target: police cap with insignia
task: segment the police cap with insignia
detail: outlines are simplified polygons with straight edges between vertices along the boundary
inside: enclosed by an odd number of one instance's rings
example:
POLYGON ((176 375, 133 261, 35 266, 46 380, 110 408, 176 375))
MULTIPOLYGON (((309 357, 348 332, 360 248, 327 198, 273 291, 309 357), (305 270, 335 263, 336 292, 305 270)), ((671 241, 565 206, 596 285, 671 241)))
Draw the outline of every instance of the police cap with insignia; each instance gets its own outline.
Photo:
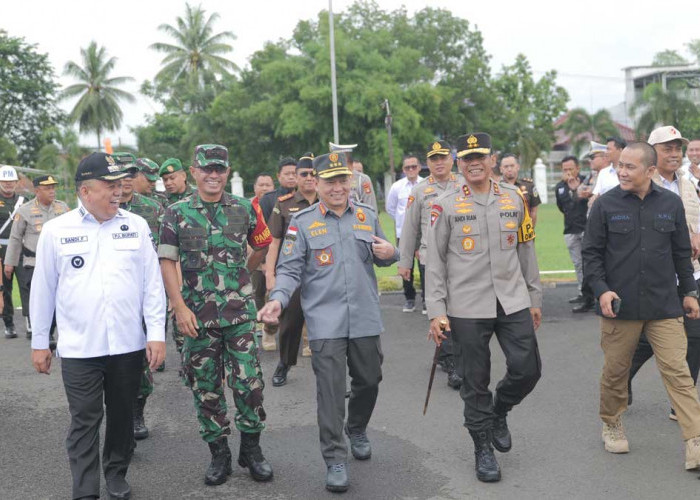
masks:
POLYGON ((194 161, 193 165, 196 167, 204 167, 210 165, 220 165, 225 167, 229 167, 229 160, 227 148, 221 145, 212 144, 196 145, 194 156, 194 161))
POLYGON ((447 141, 443 140, 437 140, 432 142, 427 149, 426 157, 429 158, 436 155, 440 155, 443 156, 451 154, 451 145, 447 141))
POLYGON ((139 172, 143 173, 146 178, 150 181, 155 181, 158 179, 158 175, 159 167, 157 163, 152 160, 148 158, 137 158, 135 165, 138 169, 139 172))
POLYGON ((37 177, 33 179, 33 184, 35 187, 57 185, 58 183, 52 175, 43 175, 37 177))
POLYGON ((587 157, 592 158, 597 154, 606 154, 607 152, 607 146, 603 144, 594 141, 590 141, 590 152, 589 152, 587 157))
POLYGON ((161 177, 168 174, 178 171, 183 171, 184 169, 180 160, 176 158, 167 158, 161 166, 157 174, 161 177))
POLYGON ((118 165, 112 155, 100 152, 94 152, 81 160, 77 168, 75 178, 76 182, 95 179, 110 181, 121 179, 128 176, 130 174, 124 171, 122 166, 118 165))
POLYGON ((304 168, 313 168, 314 153, 308 152, 302 155, 299 159, 296 166, 297 169, 304 168))
POLYGON ((457 140, 457 158, 463 158, 471 154, 490 155, 492 150, 492 143, 490 135, 486 133, 476 132, 460 136, 457 140))
POLYGON ((345 154, 331 153, 322 155, 313 159, 313 167, 317 177, 323 179, 327 179, 342 175, 352 175, 352 171, 348 168, 345 154))

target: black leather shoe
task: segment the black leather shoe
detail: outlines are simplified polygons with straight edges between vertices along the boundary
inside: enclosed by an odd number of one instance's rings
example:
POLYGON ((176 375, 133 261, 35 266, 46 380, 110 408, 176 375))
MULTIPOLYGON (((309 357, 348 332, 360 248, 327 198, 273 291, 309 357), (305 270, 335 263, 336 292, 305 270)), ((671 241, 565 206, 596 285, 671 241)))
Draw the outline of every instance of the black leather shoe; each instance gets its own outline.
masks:
POLYGON ((160 366, 159 365, 156 369, 157 372, 163 372, 165 369, 165 361, 163 361, 160 366))
POLYGON ((285 385, 287 382, 287 375, 289 367, 280 361, 278 364, 276 369, 273 375, 272 380, 273 386, 277 387, 285 385))
POLYGON ((366 460, 371 458, 371 446, 366 434, 366 432, 350 432, 347 423, 344 428, 346 434, 350 440, 351 446, 351 451, 354 458, 358 460, 366 460))
POLYGON ((445 364, 447 367, 448 378, 447 381, 448 386, 456 390, 460 389, 462 384, 462 378, 458 375, 454 364, 454 360, 452 356, 445 359, 445 364))
POLYGON ((579 294, 578 296, 570 298, 568 301, 571 304, 575 304, 582 303, 585 301, 585 297, 583 295, 579 294))
POLYGON ((131 488, 127 481, 123 477, 117 476, 117 477, 106 479, 106 486, 107 492, 110 498, 119 499, 129 499, 131 495, 131 488))
POLYGON ((139 397, 135 400, 133 408, 133 421, 134 439, 139 440, 146 439, 149 435, 149 431, 145 424, 144 409, 146 402, 146 398, 139 397))
POLYGON ((244 468, 248 468, 251 475, 255 481, 263 482, 273 479, 273 470, 271 466, 263 456, 259 443, 260 433, 243 433, 242 431, 241 436, 240 450, 238 460, 238 464, 244 468))
POLYGON ((595 303, 592 301, 586 301, 573 308, 572 311, 574 313, 583 313, 591 311, 595 309, 595 303))
POLYGON ((5 328, 5 338, 8 339, 12 339, 17 337, 16 331, 14 325, 6 325, 5 328))
POLYGON ((231 462, 232 462, 231 452, 226 437, 209 444, 210 451, 212 456, 211 461, 205 473, 205 484, 210 485, 219 485, 224 483, 232 472, 231 462))
POLYGON ((344 492, 348 490, 349 486, 346 464, 336 464, 328 466, 327 470, 326 485, 326 490, 333 492, 344 492))
POLYGON ((492 443, 496 450, 502 453, 510 451, 512 444, 511 435, 507 426, 506 415, 496 415, 493 421, 492 436, 492 443))
POLYGON ((491 431, 470 431, 469 432, 474 442, 475 464, 476 475, 478 480, 484 482, 496 482, 500 481, 501 477, 500 467, 495 457, 491 443, 492 440, 491 431))

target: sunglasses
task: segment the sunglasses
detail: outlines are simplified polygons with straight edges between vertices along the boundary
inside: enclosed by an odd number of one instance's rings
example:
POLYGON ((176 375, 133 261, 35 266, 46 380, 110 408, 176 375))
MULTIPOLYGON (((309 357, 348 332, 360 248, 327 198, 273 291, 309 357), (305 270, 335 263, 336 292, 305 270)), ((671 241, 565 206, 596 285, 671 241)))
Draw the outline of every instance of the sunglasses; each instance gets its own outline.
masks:
POLYGON ((303 172, 298 172, 297 175, 304 178, 309 177, 307 176, 315 177, 316 175, 315 171, 305 171, 303 172))
POLYGON ((410 165, 407 165, 403 167, 403 168, 407 170, 411 170, 418 169, 420 165, 414 164, 410 165))
POLYGON ((197 167, 206 174, 210 174, 214 173, 218 174, 222 174, 226 172, 228 168, 222 165, 218 164, 214 164, 210 165, 202 166, 197 167))

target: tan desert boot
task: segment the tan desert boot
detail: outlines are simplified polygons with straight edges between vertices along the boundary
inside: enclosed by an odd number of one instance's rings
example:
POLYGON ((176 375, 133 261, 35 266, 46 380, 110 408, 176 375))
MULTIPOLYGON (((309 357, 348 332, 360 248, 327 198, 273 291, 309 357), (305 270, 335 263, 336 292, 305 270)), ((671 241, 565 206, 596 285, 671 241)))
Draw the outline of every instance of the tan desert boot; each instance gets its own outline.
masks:
POLYGON ((624 429, 620 420, 619 420, 614 424, 610 424, 604 423, 602 434, 602 438, 605 445, 605 450, 611 453, 629 453, 629 444, 625 434, 624 429))
POLYGON ((689 439, 686 442, 686 453, 685 470, 691 470, 700 468, 700 436, 689 439))

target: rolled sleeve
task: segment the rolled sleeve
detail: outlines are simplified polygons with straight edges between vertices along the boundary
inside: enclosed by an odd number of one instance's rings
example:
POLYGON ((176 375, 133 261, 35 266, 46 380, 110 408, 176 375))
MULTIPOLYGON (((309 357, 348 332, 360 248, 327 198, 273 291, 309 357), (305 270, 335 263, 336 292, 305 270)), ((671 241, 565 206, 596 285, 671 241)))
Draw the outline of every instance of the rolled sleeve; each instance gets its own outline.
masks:
POLYGON ((177 215, 172 208, 168 208, 164 213, 160 227, 158 250, 157 254, 158 258, 161 258, 175 261, 179 261, 179 242, 177 228, 178 228, 177 219, 177 215))

